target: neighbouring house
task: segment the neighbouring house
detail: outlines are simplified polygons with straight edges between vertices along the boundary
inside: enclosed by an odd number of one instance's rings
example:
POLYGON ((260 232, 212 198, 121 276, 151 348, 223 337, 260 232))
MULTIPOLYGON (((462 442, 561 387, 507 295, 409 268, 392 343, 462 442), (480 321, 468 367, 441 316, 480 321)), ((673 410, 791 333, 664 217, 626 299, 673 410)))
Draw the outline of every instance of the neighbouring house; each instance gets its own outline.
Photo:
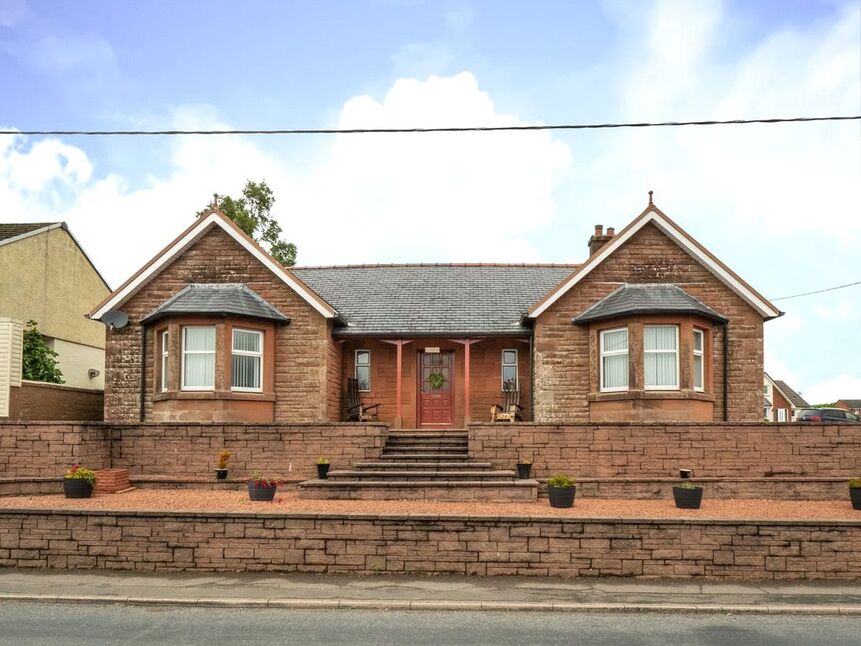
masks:
POLYGON ((840 399, 835 403, 835 407, 836 407, 861 415, 861 399, 840 399))
POLYGON ((295 422, 344 419, 346 403, 358 395, 365 405, 377 404, 378 419, 399 427, 451 427, 489 419, 491 407, 517 391, 525 421, 724 420, 757 421, 762 419, 763 323, 782 313, 650 202, 647 208, 620 232, 598 226, 588 242, 590 257, 580 265, 516 264, 409 264, 284 268, 216 208, 206 212, 89 314, 96 321, 118 310, 128 316, 129 324, 107 332, 106 420, 114 421, 202 421, 295 422))
POLYGON ((799 409, 810 406, 801 395, 781 380, 773 380, 768 373, 764 371, 764 420, 772 422, 784 422, 795 421, 799 409))

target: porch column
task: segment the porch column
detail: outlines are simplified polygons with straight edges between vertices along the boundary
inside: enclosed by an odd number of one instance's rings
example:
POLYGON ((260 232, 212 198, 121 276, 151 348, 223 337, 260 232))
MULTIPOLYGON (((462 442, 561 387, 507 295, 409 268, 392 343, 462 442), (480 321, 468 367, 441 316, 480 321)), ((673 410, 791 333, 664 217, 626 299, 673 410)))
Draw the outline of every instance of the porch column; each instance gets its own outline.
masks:
POLYGON ((483 339, 466 339, 460 340, 454 339, 453 342, 462 344, 464 347, 464 426, 468 425, 471 420, 470 376, 471 345, 478 343, 483 339))
POLYGON ((412 341, 410 340, 397 339, 399 340, 383 340, 383 342, 395 345, 396 349, 396 407, 395 418, 393 422, 393 428, 402 428, 402 347, 412 341))

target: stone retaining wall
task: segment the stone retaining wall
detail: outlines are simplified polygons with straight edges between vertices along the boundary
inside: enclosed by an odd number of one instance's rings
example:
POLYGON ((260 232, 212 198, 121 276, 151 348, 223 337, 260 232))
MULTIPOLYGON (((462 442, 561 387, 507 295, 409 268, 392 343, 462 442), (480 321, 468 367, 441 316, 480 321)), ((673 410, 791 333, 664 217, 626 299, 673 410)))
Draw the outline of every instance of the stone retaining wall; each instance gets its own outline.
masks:
POLYGON ((475 461, 490 461, 496 468, 512 468, 520 455, 534 460, 533 474, 540 479, 561 472, 579 478, 657 478, 676 477, 680 468, 693 468, 696 477, 740 478, 794 476, 847 478, 861 476, 861 425, 750 423, 650 424, 639 423, 561 424, 520 423, 516 424, 474 424, 469 427, 470 456, 475 461))
POLYGON ((226 448, 232 452, 229 464, 232 477, 245 477, 255 468, 275 477, 306 479, 315 476, 315 460, 322 455, 335 465, 345 467, 357 461, 378 459, 387 435, 387 425, 332 423, 281 425, 277 424, 250 425, 234 424, 150 424, 124 425, 73 423, 41 423, 19 424, 2 422, 0 426, 0 473, 3 477, 60 475, 71 463, 78 462, 92 468, 127 468, 133 476, 141 474, 209 477, 213 474, 219 450, 226 448))
POLYGON ((29 510, 0 510, 0 567, 131 570, 136 571, 265 571, 370 574, 374 573, 560 576, 699 577, 711 579, 826 580, 858 580, 861 576, 861 521, 756 521, 568 519, 547 517, 468 517, 428 515, 185 513, 29 510))

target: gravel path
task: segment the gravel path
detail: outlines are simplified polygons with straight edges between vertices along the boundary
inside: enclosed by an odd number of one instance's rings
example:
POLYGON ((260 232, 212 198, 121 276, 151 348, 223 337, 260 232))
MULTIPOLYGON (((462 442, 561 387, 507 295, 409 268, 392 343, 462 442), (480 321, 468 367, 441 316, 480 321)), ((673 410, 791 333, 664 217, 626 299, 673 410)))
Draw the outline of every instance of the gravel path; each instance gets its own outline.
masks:
POLYGON ((575 518, 673 518, 717 519, 861 520, 861 511, 853 510, 848 500, 826 501, 741 500, 732 499, 704 500, 700 510, 676 510, 672 500, 577 499, 572 509, 553 509, 545 499, 535 503, 514 503, 403 501, 350 501, 300 500, 295 490, 279 493, 273 503, 250 502, 246 491, 170 490, 138 489, 127 493, 98 495, 87 500, 71 500, 58 495, 20 496, 0 497, 0 509, 36 508, 43 509, 72 509, 158 511, 185 511, 273 513, 290 512, 319 513, 414 513, 421 514, 563 516, 575 518))

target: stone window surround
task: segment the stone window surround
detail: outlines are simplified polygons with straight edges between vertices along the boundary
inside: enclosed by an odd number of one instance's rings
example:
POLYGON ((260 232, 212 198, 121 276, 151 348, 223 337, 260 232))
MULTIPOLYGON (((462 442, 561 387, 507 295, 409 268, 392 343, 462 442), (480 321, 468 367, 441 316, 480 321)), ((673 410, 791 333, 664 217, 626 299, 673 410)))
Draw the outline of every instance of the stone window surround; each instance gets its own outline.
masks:
POLYGON ((153 400, 200 399, 204 400, 223 399, 262 401, 275 401, 274 378, 275 356, 274 347, 275 327, 272 322, 239 317, 178 315, 160 320, 151 326, 155 341, 153 351, 157 360, 154 364, 156 368, 153 378, 153 400), (208 326, 216 327, 216 366, 214 390, 181 390, 182 336, 182 328, 188 326, 208 326), (231 382, 233 328, 263 332, 263 359, 262 392, 232 390, 231 382), (161 376, 162 334, 168 331, 168 381, 166 390, 162 390, 161 376))
POLYGON ((656 314, 652 315, 635 315, 591 323, 590 328, 590 384, 589 401, 633 400, 638 399, 693 399, 714 402, 713 377, 714 354, 715 350, 713 328, 716 323, 696 315, 656 314), (670 390, 654 390, 645 388, 643 341, 645 325, 677 325, 679 330, 678 354, 679 358, 679 388, 670 390), (600 391, 600 332, 617 328, 628 328, 629 385, 626 391, 600 391), (694 389, 693 329, 703 331, 704 380, 702 389, 694 389))

